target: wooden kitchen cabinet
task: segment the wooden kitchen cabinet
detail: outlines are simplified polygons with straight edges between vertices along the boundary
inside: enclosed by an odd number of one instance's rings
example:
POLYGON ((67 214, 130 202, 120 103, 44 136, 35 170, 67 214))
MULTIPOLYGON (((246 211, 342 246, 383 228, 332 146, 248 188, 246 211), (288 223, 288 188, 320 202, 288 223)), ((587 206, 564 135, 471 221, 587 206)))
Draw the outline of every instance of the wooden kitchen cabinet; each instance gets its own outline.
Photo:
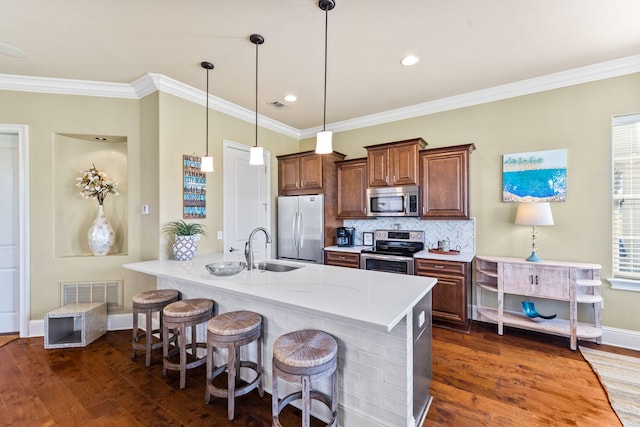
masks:
POLYGON ((368 177, 368 183, 369 187, 380 187, 395 186, 418 185, 418 155, 419 151, 426 146, 426 142, 421 138, 412 139, 363 147, 367 149, 368 177))
POLYGON ((360 268, 360 254, 340 251, 325 251, 324 254, 325 260, 324 264, 329 265, 345 267, 350 268, 360 268))
POLYGON ((475 269, 476 281, 476 303, 479 320, 497 323, 499 335, 503 335, 504 325, 569 337, 571 350, 577 350, 577 339, 591 339, 601 344, 602 331, 601 324, 601 313, 602 305, 600 273, 601 266, 597 264, 556 261, 545 261, 534 263, 518 258, 477 256, 475 269), (509 296, 518 296, 521 301, 531 297, 569 302, 569 319, 530 319, 521 311, 509 311, 504 308, 505 298, 509 296), (588 305, 593 308, 593 322, 578 322, 578 304, 588 305), (483 304, 483 291, 497 294, 498 307, 494 308, 483 304))
POLYGON ((337 196, 338 218, 367 218, 367 203, 366 199, 367 179, 367 158, 358 158, 356 159, 344 160, 336 162, 337 170, 337 196))
POLYGON ((421 214, 422 219, 469 219, 469 155, 475 148, 474 143, 456 146, 422 150, 419 156, 419 171, 421 214))
POLYGON ((471 262, 444 261, 427 259, 415 259, 415 275, 435 277, 438 281, 432 292, 432 312, 433 324, 467 332, 470 330, 471 320, 470 316, 471 296, 471 262))
POLYGON ((278 195, 293 195, 316 194, 325 193, 325 187, 335 183, 335 161, 344 159, 345 155, 335 152, 323 155, 317 154, 313 151, 277 156, 278 160, 278 195))

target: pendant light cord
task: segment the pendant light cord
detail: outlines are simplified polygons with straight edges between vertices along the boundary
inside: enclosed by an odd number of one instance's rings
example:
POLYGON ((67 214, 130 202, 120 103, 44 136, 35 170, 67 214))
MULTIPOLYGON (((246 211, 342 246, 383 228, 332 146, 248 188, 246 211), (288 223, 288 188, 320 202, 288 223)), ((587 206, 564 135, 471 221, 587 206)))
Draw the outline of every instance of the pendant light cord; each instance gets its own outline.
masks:
POLYGON ((208 157, 208 151, 209 143, 208 145, 209 133, 209 118, 208 120, 209 110, 208 102, 209 96, 209 73, 210 69, 208 67, 207 69, 207 73, 206 92, 206 103, 205 108, 206 106, 206 153, 205 157, 208 157))
POLYGON ((256 71, 255 94, 255 106, 256 104, 255 113, 255 145, 257 148, 258 144, 258 47, 258 43, 255 44, 256 48, 256 71))
POLYGON ((327 51, 328 29, 328 13, 329 9, 328 6, 325 10, 325 43, 324 66, 324 91, 323 114, 323 131, 325 131, 326 125, 326 115, 327 79, 327 51))

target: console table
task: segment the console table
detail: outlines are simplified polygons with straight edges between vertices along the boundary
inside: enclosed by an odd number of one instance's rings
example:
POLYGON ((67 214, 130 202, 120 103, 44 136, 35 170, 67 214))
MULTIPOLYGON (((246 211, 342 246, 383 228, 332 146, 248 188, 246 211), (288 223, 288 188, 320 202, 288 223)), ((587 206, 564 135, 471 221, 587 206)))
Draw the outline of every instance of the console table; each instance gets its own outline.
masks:
POLYGON ((503 335, 503 325, 570 337, 570 349, 577 350, 577 339, 591 339, 601 344, 602 331, 601 324, 601 313, 602 305, 600 273, 601 266, 597 264, 556 261, 528 262, 520 258, 477 256, 475 270, 476 276, 477 308, 479 320, 497 323, 499 335, 503 335), (569 319, 531 319, 521 312, 508 311, 504 309, 504 298, 509 294, 569 302, 569 319), (591 304, 594 311, 594 320, 591 324, 577 321, 578 304, 591 304), (482 306, 482 290, 497 293, 498 308, 482 306))

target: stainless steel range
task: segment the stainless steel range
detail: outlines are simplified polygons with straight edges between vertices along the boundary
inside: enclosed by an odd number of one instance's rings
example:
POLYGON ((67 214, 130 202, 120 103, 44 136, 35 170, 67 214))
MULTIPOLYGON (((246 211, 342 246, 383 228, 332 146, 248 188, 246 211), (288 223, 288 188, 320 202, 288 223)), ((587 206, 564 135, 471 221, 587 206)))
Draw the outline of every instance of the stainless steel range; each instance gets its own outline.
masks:
POLYGON ((424 231, 382 230, 376 230, 374 236, 374 247, 370 250, 363 250, 361 253, 361 269, 389 272, 414 275, 414 264, 413 257, 415 253, 424 249, 424 231))

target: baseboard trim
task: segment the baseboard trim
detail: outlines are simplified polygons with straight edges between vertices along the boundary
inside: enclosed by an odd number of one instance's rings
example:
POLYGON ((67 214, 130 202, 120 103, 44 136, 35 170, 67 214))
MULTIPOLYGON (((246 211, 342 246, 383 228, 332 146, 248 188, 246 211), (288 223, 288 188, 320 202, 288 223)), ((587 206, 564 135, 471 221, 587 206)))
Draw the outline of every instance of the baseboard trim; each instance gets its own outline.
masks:
MULTIPOLYGON (((107 331, 132 329, 132 313, 120 313, 118 314, 112 314, 108 315, 107 326, 107 331)), ((28 333, 27 337, 37 337, 44 336, 44 319, 37 320, 30 320, 28 326, 28 333)))
MULTIPOLYGON (((609 345, 633 350, 640 351, 640 332, 604 326, 603 331, 602 343, 609 345)), ((132 328, 132 313, 123 313, 121 314, 114 314, 108 315, 108 323, 107 328, 109 331, 116 330, 126 330, 132 328)), ((44 336, 44 319, 34 320, 29 322, 29 326, 28 337, 33 337, 44 336)), ((474 309, 473 321, 478 319, 474 309)))
POLYGON ((609 327, 603 327, 603 335, 602 340, 603 344, 611 345, 613 346, 640 351, 640 332, 609 327))

